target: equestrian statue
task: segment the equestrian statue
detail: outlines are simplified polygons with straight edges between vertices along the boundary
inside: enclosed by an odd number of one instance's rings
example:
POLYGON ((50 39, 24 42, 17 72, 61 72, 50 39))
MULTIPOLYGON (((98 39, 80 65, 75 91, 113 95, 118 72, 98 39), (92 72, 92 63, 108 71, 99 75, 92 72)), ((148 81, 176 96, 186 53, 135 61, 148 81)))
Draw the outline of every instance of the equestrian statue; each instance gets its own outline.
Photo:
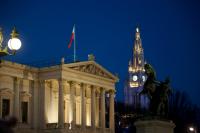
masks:
POLYGON ((169 105, 168 104, 169 98, 168 98, 170 93, 171 93, 170 83, 170 79, 168 78, 167 77, 164 81, 160 81, 162 82, 156 80, 156 73, 153 68, 150 64, 145 64, 144 69, 145 69, 145 73, 147 77, 146 83, 145 81, 144 86, 142 93, 141 91, 142 94, 147 94, 148 97, 150 101, 149 108, 150 114, 154 116, 161 116, 166 117, 168 114, 168 109, 169 105))

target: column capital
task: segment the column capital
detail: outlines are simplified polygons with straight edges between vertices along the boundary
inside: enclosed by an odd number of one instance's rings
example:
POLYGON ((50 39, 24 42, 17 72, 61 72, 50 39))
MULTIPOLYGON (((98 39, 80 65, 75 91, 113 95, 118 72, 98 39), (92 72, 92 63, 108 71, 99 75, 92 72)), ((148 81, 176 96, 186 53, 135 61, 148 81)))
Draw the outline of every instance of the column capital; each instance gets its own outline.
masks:
POLYGON ((87 84, 85 83, 80 83, 80 87, 85 90, 87 88, 87 84))
POLYGON ((97 91, 101 89, 101 87, 93 85, 93 86, 97 91))
POLYGON ((34 83, 37 82, 39 83, 40 80, 38 79, 34 79, 33 81, 34 83))
POLYGON ((112 89, 111 88, 108 92, 111 96, 113 93, 113 96, 116 92, 116 90, 112 89))
POLYGON ((100 92, 98 91, 96 91, 96 98, 99 98, 100 96, 100 92))
POLYGON ((105 91, 105 88, 101 87, 100 86, 100 91, 105 91))
POLYGON ((96 91, 97 89, 97 87, 93 85, 91 85, 91 90, 92 90, 96 91))
POLYGON ((56 80, 61 81, 67 81, 67 80, 63 78, 59 78, 56 80))
POLYGON ((54 82, 50 81, 50 88, 53 88, 53 83, 54 82))
POLYGON ((77 82, 73 81, 69 80, 71 81, 67 81, 68 84, 73 87, 77 84, 75 83, 77 82))
POLYGON ((38 80, 39 82, 39 84, 44 84, 45 82, 45 80, 40 80, 42 79, 38 80))
POLYGON ((14 80, 17 81, 21 81, 21 78, 17 77, 14 77, 14 80))
POLYGON ((66 81, 65 79, 57 79, 58 84, 61 85, 65 85, 66 81))
POLYGON ((85 83, 84 83, 86 88, 91 88, 93 85, 85 83))

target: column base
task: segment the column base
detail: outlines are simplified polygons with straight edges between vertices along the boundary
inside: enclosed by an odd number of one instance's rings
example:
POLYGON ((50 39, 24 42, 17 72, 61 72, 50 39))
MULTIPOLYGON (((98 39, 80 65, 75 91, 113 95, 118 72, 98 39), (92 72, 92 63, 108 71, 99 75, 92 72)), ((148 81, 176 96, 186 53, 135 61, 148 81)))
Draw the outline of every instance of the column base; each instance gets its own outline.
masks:
POLYGON ((134 124, 136 127, 136 133, 174 133, 175 124, 171 121, 155 120, 139 120, 134 123, 134 124))

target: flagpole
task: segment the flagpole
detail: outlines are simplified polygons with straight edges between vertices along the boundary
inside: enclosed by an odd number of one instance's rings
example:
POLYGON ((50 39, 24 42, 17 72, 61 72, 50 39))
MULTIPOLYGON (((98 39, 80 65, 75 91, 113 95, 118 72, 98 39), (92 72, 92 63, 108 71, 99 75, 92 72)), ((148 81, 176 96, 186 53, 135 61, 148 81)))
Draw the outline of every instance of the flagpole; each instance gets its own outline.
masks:
POLYGON ((76 45, 75 32, 75 23, 74 25, 74 62, 76 62, 76 45))

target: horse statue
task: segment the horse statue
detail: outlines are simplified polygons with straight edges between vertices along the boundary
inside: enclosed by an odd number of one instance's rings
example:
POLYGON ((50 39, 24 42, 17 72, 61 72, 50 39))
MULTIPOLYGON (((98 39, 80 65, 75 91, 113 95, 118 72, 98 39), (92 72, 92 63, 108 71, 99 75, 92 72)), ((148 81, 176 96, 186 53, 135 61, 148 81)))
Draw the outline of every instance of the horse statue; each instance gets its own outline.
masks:
POLYGON ((170 85, 170 80, 168 77, 164 82, 160 82, 156 80, 156 73, 153 68, 150 64, 145 64, 144 69, 145 67, 145 74, 147 75, 147 79, 145 83, 144 82, 144 87, 141 93, 143 94, 147 94, 147 95, 149 98, 150 102, 149 109, 151 114, 157 116, 167 116, 168 112, 168 97, 171 92, 170 85))

